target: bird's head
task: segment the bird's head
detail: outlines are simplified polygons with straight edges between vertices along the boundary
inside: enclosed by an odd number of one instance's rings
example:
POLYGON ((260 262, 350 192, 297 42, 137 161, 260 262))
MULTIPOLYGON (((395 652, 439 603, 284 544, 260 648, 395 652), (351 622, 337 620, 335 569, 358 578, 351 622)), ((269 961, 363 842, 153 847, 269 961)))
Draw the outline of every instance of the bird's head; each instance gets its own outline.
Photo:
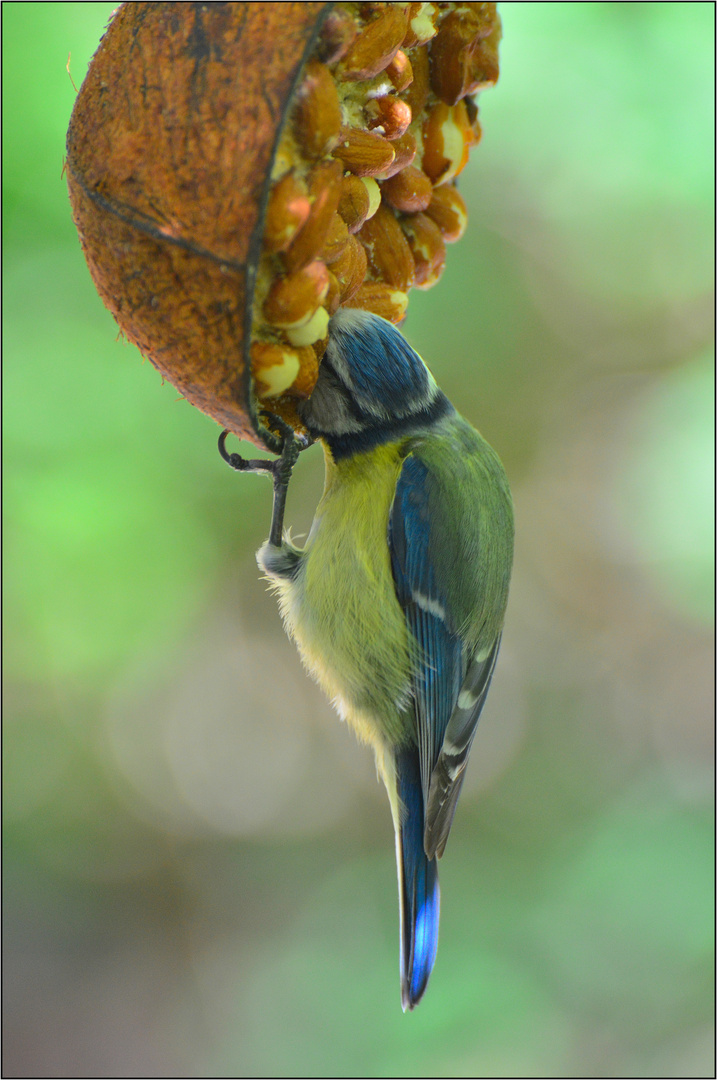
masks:
POLYGON ((321 364, 317 383, 309 399, 298 408, 300 416, 312 437, 325 439, 335 458, 367 450, 434 421, 453 409, 440 390, 422 359, 408 344, 395 326, 378 316, 361 309, 340 309, 329 322, 329 342, 321 364))

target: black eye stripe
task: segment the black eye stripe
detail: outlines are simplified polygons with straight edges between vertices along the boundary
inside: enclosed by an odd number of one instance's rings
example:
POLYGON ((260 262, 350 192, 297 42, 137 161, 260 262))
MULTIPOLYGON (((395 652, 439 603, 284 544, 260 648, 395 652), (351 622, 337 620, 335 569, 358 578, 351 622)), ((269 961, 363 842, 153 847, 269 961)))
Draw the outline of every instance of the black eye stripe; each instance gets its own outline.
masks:
POLYGON ((455 413, 455 409, 445 395, 440 391, 426 408, 402 418, 393 418, 383 423, 373 422, 367 425, 362 425, 360 431, 339 435, 327 433, 325 437, 335 460, 351 457, 357 454, 366 452, 378 445, 402 440, 435 424, 443 417, 455 413))

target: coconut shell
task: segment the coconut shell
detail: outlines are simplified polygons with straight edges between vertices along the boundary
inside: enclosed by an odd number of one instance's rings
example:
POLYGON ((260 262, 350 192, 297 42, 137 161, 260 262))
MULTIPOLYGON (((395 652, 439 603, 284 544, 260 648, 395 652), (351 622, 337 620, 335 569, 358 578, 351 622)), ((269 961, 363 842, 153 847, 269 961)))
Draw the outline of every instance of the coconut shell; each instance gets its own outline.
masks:
POLYGON ((332 3, 126 3, 119 8, 101 42, 75 102, 67 139, 67 176, 74 219, 94 284, 125 335, 188 400, 237 435, 263 443, 250 376, 249 351, 253 296, 273 159, 292 96, 332 3))

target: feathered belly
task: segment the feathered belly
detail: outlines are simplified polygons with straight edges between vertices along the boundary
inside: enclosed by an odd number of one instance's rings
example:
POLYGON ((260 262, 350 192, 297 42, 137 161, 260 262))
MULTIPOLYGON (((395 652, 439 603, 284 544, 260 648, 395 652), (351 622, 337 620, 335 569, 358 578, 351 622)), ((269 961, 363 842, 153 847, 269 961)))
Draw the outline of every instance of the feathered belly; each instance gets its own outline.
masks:
POLYGON ((396 597, 388 547, 388 517, 398 470, 398 455, 383 453, 384 461, 364 462, 364 469, 357 469, 355 460, 345 466, 332 466, 340 475, 330 476, 297 575, 292 581, 277 582, 281 608, 287 630, 295 640, 306 666, 331 698, 341 715, 351 723, 361 738, 372 743, 398 745, 411 739, 412 721, 406 722, 407 713, 411 713, 409 640, 405 617, 396 597), (342 476, 340 470, 350 470, 350 476, 342 476))

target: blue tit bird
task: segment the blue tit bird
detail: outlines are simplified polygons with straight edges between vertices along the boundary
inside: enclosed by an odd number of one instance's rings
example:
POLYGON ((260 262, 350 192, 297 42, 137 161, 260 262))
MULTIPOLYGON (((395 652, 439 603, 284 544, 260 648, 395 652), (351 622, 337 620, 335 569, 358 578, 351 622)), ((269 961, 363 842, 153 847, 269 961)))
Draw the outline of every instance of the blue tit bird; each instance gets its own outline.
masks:
POLYGON ((306 667, 330 697, 337 711, 373 749, 389 798, 395 831, 399 889, 401 994, 403 1010, 414 1008, 424 993, 436 957, 439 917, 438 860, 445 850, 480 712, 485 702, 501 639, 512 563, 514 526, 511 495, 499 457, 440 391, 426 365, 392 324, 366 311, 341 309, 333 316, 315 390, 297 410, 310 436, 324 445, 326 484, 304 549, 294 546, 281 531, 286 485, 300 446, 287 428, 283 452, 278 462, 246 462, 220 445, 224 458, 236 468, 273 470, 276 496, 270 538, 257 553, 258 564, 275 590, 287 632, 295 640, 306 667))

